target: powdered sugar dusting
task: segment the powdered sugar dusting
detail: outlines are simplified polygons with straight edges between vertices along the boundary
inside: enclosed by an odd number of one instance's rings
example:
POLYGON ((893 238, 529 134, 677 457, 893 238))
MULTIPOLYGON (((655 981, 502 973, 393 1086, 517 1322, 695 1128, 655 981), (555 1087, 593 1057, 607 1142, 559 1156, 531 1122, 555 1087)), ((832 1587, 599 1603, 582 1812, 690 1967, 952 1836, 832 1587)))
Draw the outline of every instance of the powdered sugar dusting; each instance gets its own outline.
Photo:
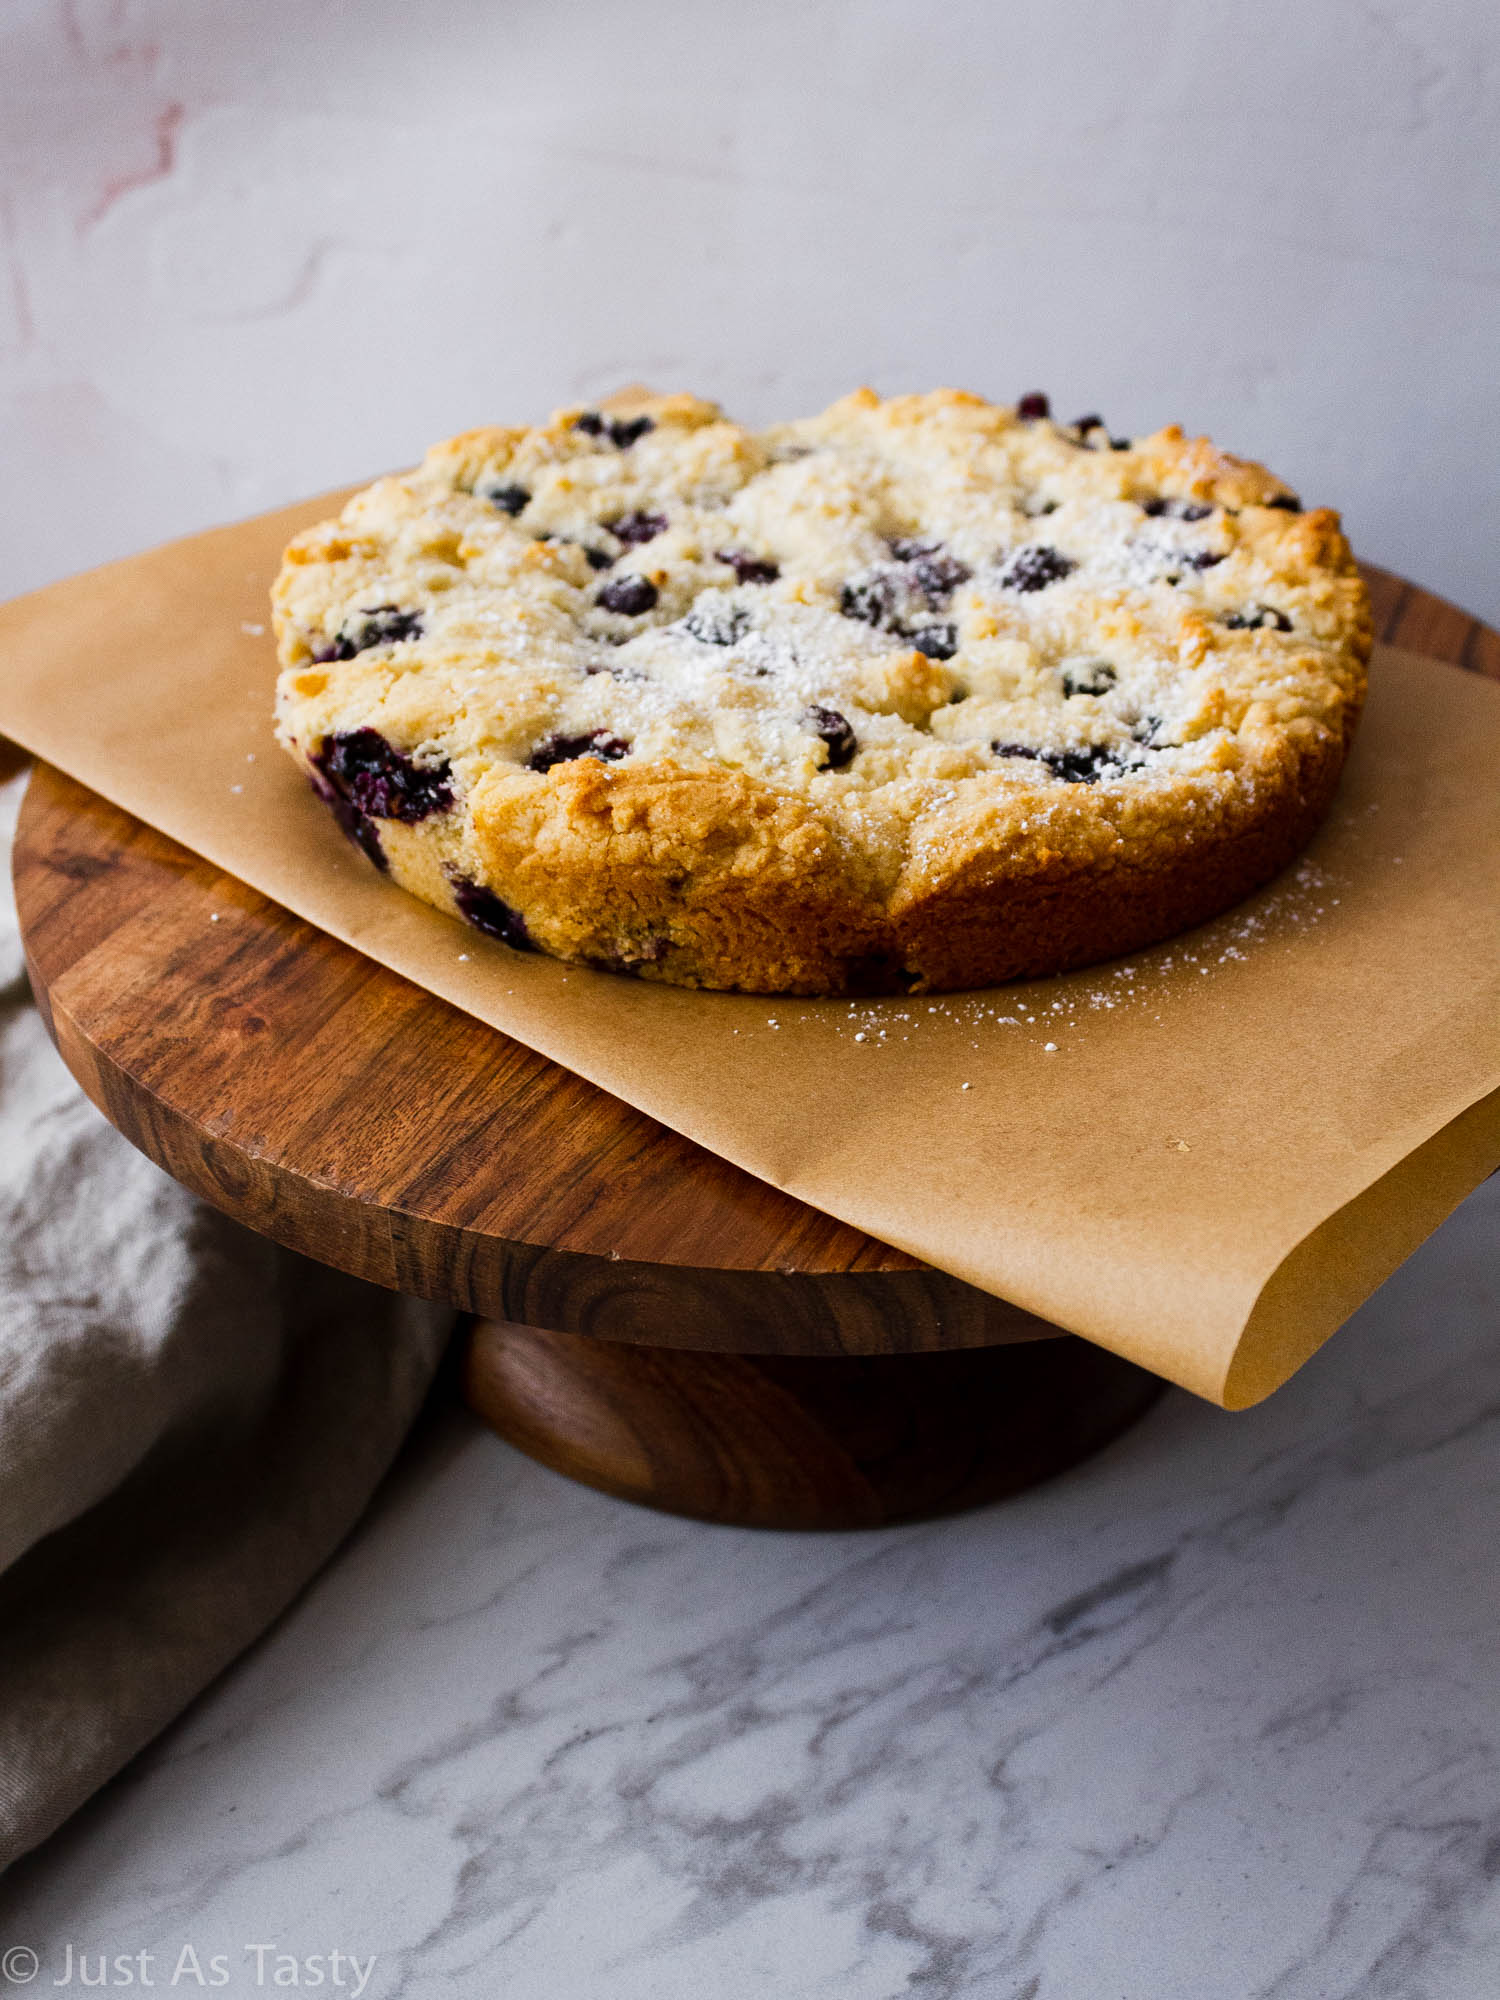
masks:
POLYGON ((1076 974, 995 989, 912 1000, 806 1001, 794 1016, 783 1006, 774 1025, 827 1031, 870 1054, 920 1042, 923 1038, 966 1030, 971 1051, 1023 1046, 1044 1055, 1063 1054, 1089 1031, 1094 1018, 1115 1013, 1135 1013, 1165 1027, 1175 1016, 1186 979, 1205 978, 1217 988, 1266 951, 1291 949, 1296 938, 1317 927, 1342 903, 1343 876, 1321 862, 1305 858, 1249 903, 1193 933, 1127 959, 1076 974))

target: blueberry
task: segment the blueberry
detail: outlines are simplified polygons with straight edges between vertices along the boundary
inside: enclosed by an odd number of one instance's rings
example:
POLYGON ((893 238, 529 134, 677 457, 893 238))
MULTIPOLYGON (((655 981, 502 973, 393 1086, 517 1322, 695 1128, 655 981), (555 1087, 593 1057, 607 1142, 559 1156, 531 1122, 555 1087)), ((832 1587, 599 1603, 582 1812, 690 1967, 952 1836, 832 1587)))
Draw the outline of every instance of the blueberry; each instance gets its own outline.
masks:
POLYGON ((574 420, 572 428, 576 431, 595 437, 607 437, 619 450, 627 449, 643 436, 655 428, 654 419, 643 415, 629 420, 619 418, 607 420, 599 411, 587 411, 574 420))
POLYGON ((1302 512, 1302 503, 1299 497, 1294 494, 1286 493, 1272 498, 1263 504, 1271 508, 1297 513, 1302 512))
POLYGON ((1103 746, 1089 746, 1079 749, 1051 750, 1041 753, 1041 760, 1058 776, 1072 783, 1095 783, 1101 778, 1121 775, 1126 767, 1115 752, 1103 746))
POLYGON ((360 639, 361 650, 370 646, 405 642, 421 637, 424 628, 422 615, 418 612, 402 610, 393 605, 384 605, 369 614, 360 639))
POLYGON ((722 549, 715 552, 715 560, 732 567, 740 584, 766 584, 776 581, 781 573, 779 567, 775 562, 759 557, 748 551, 733 549, 722 549))
POLYGON ((453 880, 455 903, 468 922, 483 933, 497 939, 518 950, 535 949, 522 916, 486 886, 462 877, 453 880))
POLYGON ((1135 766, 1121 757, 1120 753, 1105 746, 1092 745, 1079 748, 1045 749, 1013 742, 995 742, 990 746, 996 756, 1018 756, 1042 762, 1057 776, 1074 783, 1093 783, 1104 777, 1118 776, 1135 766))
POLYGON ((1044 392, 1031 392, 1021 397, 1016 407, 1017 417, 1024 421, 1033 421, 1050 417, 1050 399, 1044 392))
POLYGON ((1077 567, 1076 563, 1051 545, 1029 544, 1016 551, 1010 559, 1000 578, 1002 587, 1025 593, 1036 592, 1067 577, 1077 567))
POLYGON ((607 552, 578 543, 575 538, 558 532, 550 532, 538 537, 541 541, 562 546, 577 546, 581 548, 585 558, 591 568, 597 571, 611 567, 617 558, 607 552))
POLYGON ((1143 502, 1143 510, 1148 516, 1173 518, 1189 522, 1200 520, 1210 516, 1214 510, 1211 505, 1158 496, 1143 502))
POLYGON ((382 873, 389 873, 389 863, 380 840, 379 832, 373 821, 343 801, 339 801, 336 809, 339 821, 345 832, 382 873))
POLYGON ((838 711, 815 705, 805 710, 800 718, 801 726, 822 739, 827 747, 826 769, 842 769, 852 762, 858 750, 858 741, 848 720, 838 711))
POLYGON ((705 607, 696 609, 683 621, 684 629, 695 639, 704 644, 726 647, 734 645, 750 630, 750 613, 741 606, 725 605, 715 608, 705 607))
POLYGON ((538 744, 526 761, 526 768, 543 774, 557 764, 592 757, 607 761, 616 761, 629 755, 631 744, 601 728, 586 733, 573 735, 554 733, 538 744))
POLYGON ((612 581, 601 588, 595 601, 603 609, 631 617, 642 615, 655 606, 658 600, 658 589, 648 578, 635 574, 630 574, 612 581))
POLYGON ((1090 659, 1077 662, 1063 670, 1062 681, 1065 696, 1085 695, 1098 696, 1107 692, 1117 681, 1116 669, 1107 661, 1100 659, 1090 659))
POLYGON ((1197 550, 1183 554, 1180 559, 1185 567, 1198 571, 1203 571, 1218 565, 1226 559, 1224 553, 1207 550, 1197 550))
POLYGON ((629 448, 640 438, 655 428, 654 419, 643 415, 630 420, 616 419, 609 424, 609 433, 615 445, 622 450, 629 448))
POLYGON ((1227 614, 1222 621, 1225 627, 1233 630, 1270 628, 1282 632, 1290 632, 1293 628, 1292 620, 1283 612, 1276 608, 1262 604, 1257 604, 1227 614))
POLYGON ((413 823, 452 806, 451 767, 445 759, 421 765, 395 748, 375 729, 364 728, 325 739, 314 761, 334 791, 360 815, 413 823))
POLYGON ((965 564, 949 554, 937 554, 917 560, 912 575, 932 608, 938 608, 949 599, 956 588, 970 578, 971 572, 965 564))
POLYGON ((514 517, 520 514, 530 502, 531 493, 520 484, 486 485, 478 490, 480 496, 504 514, 514 517))
POLYGON ((1119 451, 1131 448, 1131 439, 1109 436, 1105 419, 1098 412, 1092 412, 1074 420, 1070 428, 1079 434, 1077 441, 1096 449, 1091 434, 1097 431, 1105 431, 1108 448, 1119 451))
POLYGON ((841 592, 840 611, 846 617, 879 627, 888 621, 895 604, 896 591, 893 579, 889 575, 878 574, 859 583, 845 584, 841 592))
POLYGON ((359 653, 377 646, 404 642, 421 637, 424 627, 421 612, 402 610, 391 603, 355 613, 344 625, 334 640, 312 650, 312 658, 320 664, 351 659, 359 653))
POLYGON ((649 542, 668 528, 668 519, 664 514, 635 510, 605 524, 616 537, 629 547, 649 542))
POLYGON ((910 566, 908 575, 934 608, 960 584, 968 580, 972 573, 965 564, 945 550, 941 542, 908 537, 895 537, 887 542, 892 554, 899 562, 910 566))
POLYGON ((951 623, 942 623, 914 630, 910 634, 912 645, 927 657, 939 660, 946 660, 952 657, 957 650, 957 634, 955 625, 951 623))
POLYGON ((388 872, 389 864, 381 844, 378 830, 372 821, 336 792, 330 784, 319 778, 312 781, 319 795, 332 809, 339 826, 346 836, 363 851, 369 860, 383 873, 388 872))

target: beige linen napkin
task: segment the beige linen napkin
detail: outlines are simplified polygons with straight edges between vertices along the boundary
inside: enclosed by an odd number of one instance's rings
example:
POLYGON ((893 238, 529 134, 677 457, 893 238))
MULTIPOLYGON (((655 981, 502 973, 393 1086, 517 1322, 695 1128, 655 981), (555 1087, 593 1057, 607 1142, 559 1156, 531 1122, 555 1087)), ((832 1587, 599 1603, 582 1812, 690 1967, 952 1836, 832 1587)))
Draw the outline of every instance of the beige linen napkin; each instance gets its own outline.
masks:
POLYGON ((172 1718, 283 1609, 356 1521, 422 1403, 454 1320, 450 1310, 402 1298, 306 1261, 208 1209, 130 1147, 88 1102, 58 1059, 29 997, 9 889, 9 846, 24 777, 0 789, 0 843, 7 887, 0 899, 0 1869, 42 1839, 172 1718))

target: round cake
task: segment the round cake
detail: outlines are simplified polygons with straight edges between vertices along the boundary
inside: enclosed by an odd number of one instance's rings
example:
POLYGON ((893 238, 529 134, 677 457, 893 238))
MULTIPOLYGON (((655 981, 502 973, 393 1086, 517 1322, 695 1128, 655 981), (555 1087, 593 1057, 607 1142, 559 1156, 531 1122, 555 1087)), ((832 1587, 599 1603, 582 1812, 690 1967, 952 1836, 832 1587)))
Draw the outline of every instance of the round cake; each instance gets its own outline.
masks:
POLYGON ((862 389, 815 417, 751 433, 691 395, 615 398, 606 409, 566 408, 540 428, 476 430, 434 447, 414 472, 380 480, 289 546, 275 588, 279 737, 368 857, 403 887, 512 947, 682 985, 808 995, 960 989, 1074 968, 1141 947, 1213 916, 1267 880, 1303 846, 1332 799, 1364 695, 1372 629, 1368 601, 1335 512, 1303 509, 1275 476, 1173 426, 1137 440, 1114 437, 1098 415, 1059 424, 1039 394, 1006 408, 951 390, 884 400, 862 389))

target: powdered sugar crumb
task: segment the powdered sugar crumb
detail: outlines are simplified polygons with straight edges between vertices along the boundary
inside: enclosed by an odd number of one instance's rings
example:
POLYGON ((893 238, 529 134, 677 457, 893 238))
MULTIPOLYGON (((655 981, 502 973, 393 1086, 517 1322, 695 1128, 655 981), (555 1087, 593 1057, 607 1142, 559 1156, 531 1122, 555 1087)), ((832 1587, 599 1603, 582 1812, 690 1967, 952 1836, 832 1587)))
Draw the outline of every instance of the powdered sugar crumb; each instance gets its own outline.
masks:
POLYGON ((924 1027, 930 1032, 967 1031, 969 1051, 984 1054, 986 1035, 1005 1033, 1032 1044, 1039 1053, 1061 1053, 1058 1030, 1080 1031, 1091 1016, 1112 1012, 1140 1012, 1152 1025, 1170 1025, 1170 1016, 1158 1011, 1175 982, 1179 999, 1194 979, 1208 980, 1205 997, 1269 950, 1286 950, 1342 901, 1328 890, 1345 885, 1327 866, 1309 859, 1298 864, 1254 900, 1200 930, 1131 959, 1053 981, 944 995, 917 1003, 887 999, 849 1000, 839 1009, 814 1001, 802 1012, 767 1019, 767 1027, 822 1027, 871 1051, 910 1044, 924 1027))

